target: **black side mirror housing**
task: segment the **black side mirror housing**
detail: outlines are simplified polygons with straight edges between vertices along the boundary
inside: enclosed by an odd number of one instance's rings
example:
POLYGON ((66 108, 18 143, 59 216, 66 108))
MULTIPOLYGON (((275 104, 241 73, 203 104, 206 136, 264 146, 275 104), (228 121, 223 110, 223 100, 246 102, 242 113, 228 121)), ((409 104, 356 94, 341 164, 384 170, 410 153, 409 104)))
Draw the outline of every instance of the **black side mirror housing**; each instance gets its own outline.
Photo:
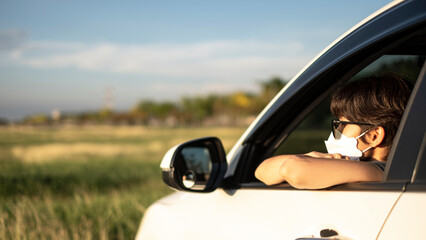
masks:
POLYGON ((162 177, 164 182, 169 186, 178 190, 196 192, 212 192, 218 187, 223 179, 227 169, 226 155, 221 141, 215 137, 207 137, 190 141, 176 146, 170 149, 164 156, 160 166, 162 170, 162 177))

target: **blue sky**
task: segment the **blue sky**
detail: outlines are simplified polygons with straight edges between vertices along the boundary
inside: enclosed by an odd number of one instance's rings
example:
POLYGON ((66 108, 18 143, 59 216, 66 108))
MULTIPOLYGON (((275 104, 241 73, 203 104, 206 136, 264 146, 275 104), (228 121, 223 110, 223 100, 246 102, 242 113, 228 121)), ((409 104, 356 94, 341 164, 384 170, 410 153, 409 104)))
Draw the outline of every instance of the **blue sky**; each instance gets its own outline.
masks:
POLYGON ((159 101, 176 100, 183 96, 191 96, 212 93, 226 93, 239 90, 248 91, 258 91, 260 82, 274 76, 290 79, 325 47, 354 25, 389 2, 382 0, 345 0, 320 1, 312 0, 290 1, 253 1, 249 0, 221 1, 123 0, 84 1, 58 0, 0 0, 0 118, 17 119, 30 114, 49 113, 55 108, 63 112, 74 112, 101 109, 104 105, 107 88, 112 93, 115 109, 119 111, 129 110, 140 100, 150 99, 159 101))

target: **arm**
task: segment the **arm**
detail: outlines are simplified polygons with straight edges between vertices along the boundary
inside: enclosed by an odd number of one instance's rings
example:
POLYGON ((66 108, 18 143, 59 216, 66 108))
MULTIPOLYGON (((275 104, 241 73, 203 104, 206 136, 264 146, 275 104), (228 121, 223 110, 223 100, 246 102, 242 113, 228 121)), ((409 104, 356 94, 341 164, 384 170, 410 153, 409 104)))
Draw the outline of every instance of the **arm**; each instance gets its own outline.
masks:
POLYGON ((318 189, 344 183, 366 181, 380 181, 384 173, 371 164, 365 162, 351 161, 346 161, 339 155, 335 155, 315 153, 300 155, 282 155, 267 159, 256 169, 255 176, 267 185, 277 184, 286 181, 295 188, 318 189))

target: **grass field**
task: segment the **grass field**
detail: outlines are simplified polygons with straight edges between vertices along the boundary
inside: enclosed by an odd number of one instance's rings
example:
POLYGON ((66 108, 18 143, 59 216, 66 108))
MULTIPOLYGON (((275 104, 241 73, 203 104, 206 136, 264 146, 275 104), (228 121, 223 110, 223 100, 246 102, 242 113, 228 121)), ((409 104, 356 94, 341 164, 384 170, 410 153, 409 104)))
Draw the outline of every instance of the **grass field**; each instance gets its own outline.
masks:
POLYGON ((181 142, 195 138, 207 136, 217 136, 221 138, 226 149, 229 150, 246 128, 155 128, 151 129, 142 127, 98 127, 45 128, 15 127, 0 128, 0 239, 133 239, 145 209, 154 201, 172 191, 162 183, 159 164, 164 153, 171 147, 181 142))

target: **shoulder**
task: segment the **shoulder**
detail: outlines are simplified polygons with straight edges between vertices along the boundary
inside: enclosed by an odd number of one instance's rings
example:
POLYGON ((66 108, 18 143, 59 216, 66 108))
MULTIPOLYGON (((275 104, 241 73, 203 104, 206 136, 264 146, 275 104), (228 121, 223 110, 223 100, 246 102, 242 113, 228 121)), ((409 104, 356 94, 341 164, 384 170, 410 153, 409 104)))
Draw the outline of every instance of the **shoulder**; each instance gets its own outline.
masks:
POLYGON ((374 166, 378 168, 382 171, 384 171, 386 166, 386 162, 374 160, 370 161, 367 161, 368 163, 373 165, 374 166))

